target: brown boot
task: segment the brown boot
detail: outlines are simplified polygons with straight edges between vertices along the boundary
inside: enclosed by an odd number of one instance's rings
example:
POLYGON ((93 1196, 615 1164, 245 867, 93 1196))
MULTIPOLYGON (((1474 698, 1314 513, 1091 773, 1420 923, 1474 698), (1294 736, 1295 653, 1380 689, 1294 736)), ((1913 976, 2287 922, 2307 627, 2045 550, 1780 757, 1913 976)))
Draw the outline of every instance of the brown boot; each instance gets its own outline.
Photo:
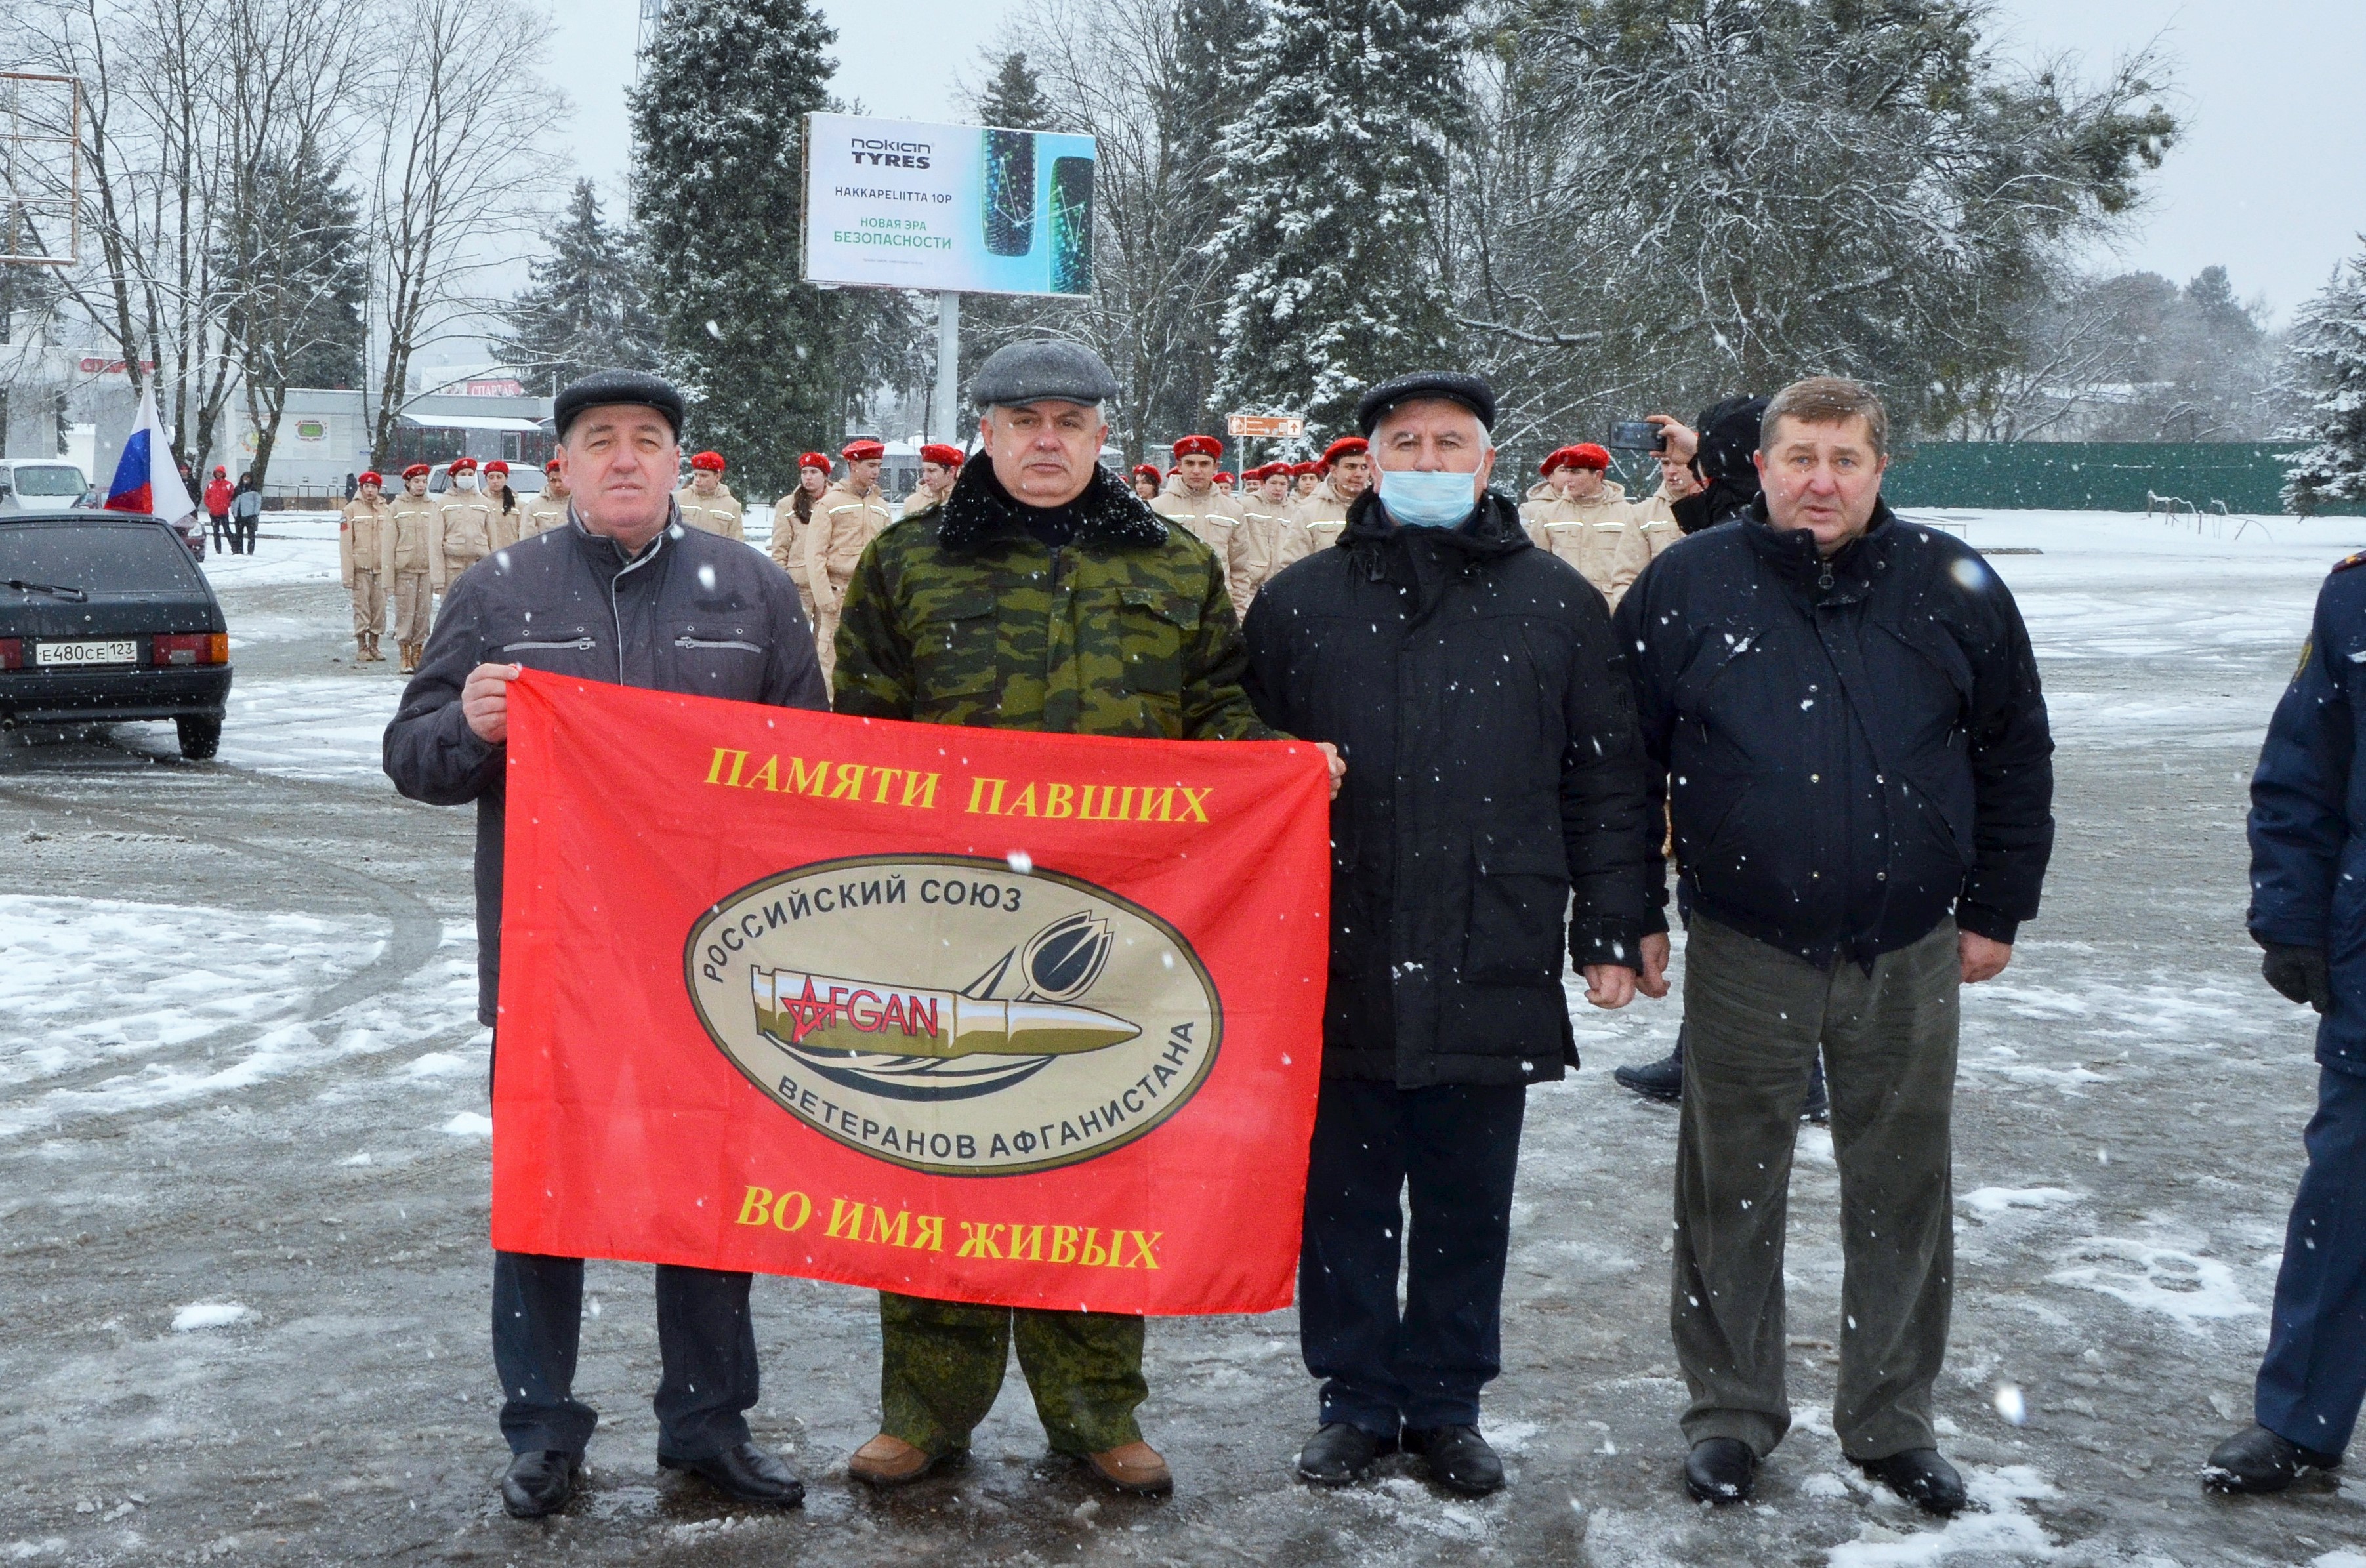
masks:
POLYGON ((379 634, 370 633, 366 636, 366 648, 364 656, 368 661, 377 662, 384 661, 379 647, 379 634))
POLYGON ((366 634, 355 634, 356 649, 356 664, 369 662, 371 656, 366 634))
POLYGON ((851 1476, 879 1488, 892 1488, 919 1480, 934 1469, 942 1458, 883 1432, 858 1449, 849 1461, 848 1470, 851 1476))
POLYGON ((404 642, 400 647, 399 672, 407 674, 416 671, 420 660, 420 647, 417 643, 404 642))
POLYGON ((1163 1457, 1146 1442, 1138 1441, 1089 1456, 1088 1463, 1100 1476, 1122 1491, 1144 1495, 1166 1495, 1173 1490, 1173 1473, 1163 1457))

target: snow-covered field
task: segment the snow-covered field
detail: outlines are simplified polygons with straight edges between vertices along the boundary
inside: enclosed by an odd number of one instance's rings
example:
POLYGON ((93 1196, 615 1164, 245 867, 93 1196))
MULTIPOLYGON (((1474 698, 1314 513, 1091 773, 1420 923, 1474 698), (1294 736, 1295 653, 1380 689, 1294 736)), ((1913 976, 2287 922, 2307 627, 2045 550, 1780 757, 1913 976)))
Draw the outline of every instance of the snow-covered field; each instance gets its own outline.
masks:
POLYGON ((2270 996, 2242 931, 2244 783, 2327 567, 2366 541, 2366 520, 2230 520, 2200 535, 2137 516, 1917 511, 1987 550, 2031 623, 2057 730, 2061 836, 2046 902, 2003 977, 1969 994, 1957 1105, 1958 1301, 1939 1429, 1984 1506, 1944 1526, 1905 1508, 1843 1462, 1828 1424, 1838 1314, 1837 1176, 1828 1131, 1802 1133, 1786 1266, 1797 1423, 1749 1509, 1707 1514, 1679 1495, 1681 1386, 1664 1331, 1672 1114, 1618 1091, 1607 1069, 1664 1053, 1677 1025, 1672 1004, 1575 1015, 1586 1070, 1532 1096, 1507 1286, 1504 1377, 1489 1390, 1487 1427, 1512 1468, 1512 1487, 1482 1504, 1448 1498, 1401 1461, 1370 1487, 1309 1494, 1287 1469, 1313 1416, 1291 1315, 1155 1324, 1144 1423, 1182 1477, 1168 1505, 1106 1498, 1051 1461, 1015 1376, 964 1467, 897 1498, 849 1486, 841 1461, 876 1421, 876 1324, 870 1297, 799 1280, 758 1282, 766 1397, 750 1419, 814 1483, 801 1516, 753 1516, 658 1472, 650 1459, 655 1346, 646 1269, 594 1264, 579 1389, 603 1411, 590 1492, 563 1522, 529 1529, 501 1517, 490 1487, 503 1461, 485 1343, 486 1032, 475 1025, 468 814, 400 803, 378 773, 378 736, 400 690, 390 666, 352 666, 331 517, 271 513, 259 556, 208 559, 230 613, 238 679, 218 765, 178 767, 168 728, 124 725, 105 739, 0 743, 0 1562, 986 1562, 1792 1564, 2366 1565, 2366 1506, 2330 1485, 2267 1503, 2205 1499, 2193 1474, 2210 1442, 2245 1419, 2314 1077, 2307 1014, 2270 996))

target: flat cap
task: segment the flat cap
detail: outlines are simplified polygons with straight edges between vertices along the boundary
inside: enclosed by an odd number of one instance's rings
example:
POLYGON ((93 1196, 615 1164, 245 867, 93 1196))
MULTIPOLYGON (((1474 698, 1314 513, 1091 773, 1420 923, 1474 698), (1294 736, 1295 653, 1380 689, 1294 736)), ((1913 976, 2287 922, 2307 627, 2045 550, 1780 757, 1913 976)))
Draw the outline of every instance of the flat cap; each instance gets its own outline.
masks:
POLYGON ((1446 400, 1470 410, 1485 428, 1491 430, 1497 412, 1495 395, 1484 378, 1470 374, 1448 371, 1425 371, 1400 377, 1370 388, 1358 401, 1356 417, 1359 428, 1368 437, 1384 414, 1392 408, 1410 401, 1425 400, 1446 400))
POLYGON ((1099 355, 1083 345, 1059 340, 1037 339, 1011 343, 995 352, 975 374, 970 400, 980 409, 996 406, 1017 407, 1044 400, 1058 400, 1096 405, 1118 397, 1121 389, 1099 355))
POLYGON ((563 388, 554 400, 553 419, 556 434, 563 440, 573 420, 589 409, 601 406, 631 405, 648 407, 663 415, 678 441, 685 415, 684 399, 676 388, 663 378, 644 372, 626 370, 603 370, 582 378, 563 388))

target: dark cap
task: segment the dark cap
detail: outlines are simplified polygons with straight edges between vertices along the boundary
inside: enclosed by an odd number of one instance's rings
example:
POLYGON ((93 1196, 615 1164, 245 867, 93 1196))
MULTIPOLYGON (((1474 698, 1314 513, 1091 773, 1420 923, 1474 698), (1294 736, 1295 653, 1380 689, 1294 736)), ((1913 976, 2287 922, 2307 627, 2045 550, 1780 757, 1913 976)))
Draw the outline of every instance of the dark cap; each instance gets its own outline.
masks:
POLYGON ((564 387, 554 399, 553 420, 556 434, 563 441, 574 418, 590 409, 602 406, 632 405, 648 407, 664 416, 679 442, 685 413, 684 399, 672 384, 660 377, 639 371, 615 369, 594 372, 564 387))
POLYGON ((1119 397, 1121 388, 1103 360, 1089 348, 1065 340, 1037 339, 1011 343, 995 352, 975 374, 970 400, 978 408, 1023 406, 1043 400, 1058 400, 1096 405, 1119 397))
POLYGON ((1487 381, 1475 375, 1447 371, 1428 371, 1397 378, 1370 388, 1358 401, 1356 416, 1358 427, 1368 437, 1386 412, 1405 402, 1426 400, 1447 400, 1469 409, 1490 432, 1496 416, 1496 399, 1487 381))

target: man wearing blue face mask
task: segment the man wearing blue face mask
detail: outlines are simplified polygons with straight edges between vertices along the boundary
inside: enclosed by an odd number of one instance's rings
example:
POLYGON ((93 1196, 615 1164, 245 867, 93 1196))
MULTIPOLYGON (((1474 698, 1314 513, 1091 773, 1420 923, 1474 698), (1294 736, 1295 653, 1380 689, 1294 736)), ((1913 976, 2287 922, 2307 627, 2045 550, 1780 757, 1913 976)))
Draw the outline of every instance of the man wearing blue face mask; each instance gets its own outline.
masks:
POLYGON ((1303 1359, 1322 1383, 1319 1427, 1297 1458, 1300 1477, 1317 1485, 1354 1483, 1400 1446, 1422 1455, 1438 1483, 1476 1495, 1503 1484, 1503 1467, 1478 1430, 1480 1390, 1499 1370, 1499 1309, 1526 1086, 1560 1077, 1577 1061, 1562 977, 1572 961, 1595 1007, 1624 1007, 1636 993, 1646 897, 1638 877, 1656 840, 1628 682, 1602 595, 1569 564, 1534 547, 1511 501, 1489 491, 1494 396, 1477 377, 1431 372, 1372 388, 1358 408, 1377 484, 1354 501, 1338 547, 1317 550, 1271 579, 1248 613, 1248 693, 1264 720, 1290 733, 1335 742, 1350 765, 1333 809, 1333 926, 1321 1092, 1311 1151, 1299 1294, 1303 1359))

